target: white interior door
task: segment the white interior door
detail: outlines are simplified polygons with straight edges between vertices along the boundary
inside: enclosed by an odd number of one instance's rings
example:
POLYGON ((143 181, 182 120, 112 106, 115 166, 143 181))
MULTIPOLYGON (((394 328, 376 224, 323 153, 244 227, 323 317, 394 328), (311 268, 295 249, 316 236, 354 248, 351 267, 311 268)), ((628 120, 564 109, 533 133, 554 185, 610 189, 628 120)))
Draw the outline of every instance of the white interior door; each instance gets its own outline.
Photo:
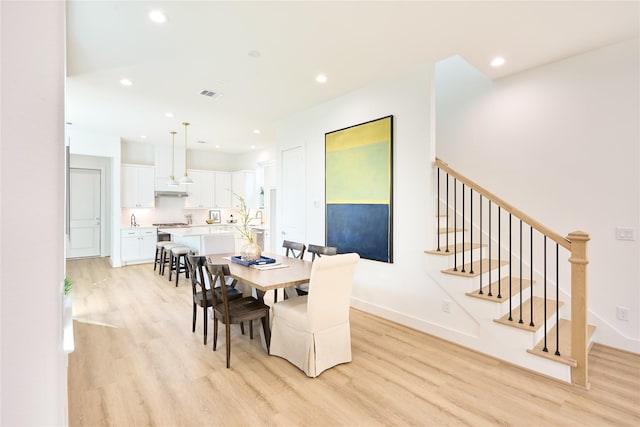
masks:
POLYGON ((282 221, 281 239, 278 243, 278 247, 282 247, 282 240, 290 240, 300 242, 305 242, 305 172, 305 168, 304 147, 297 147, 282 152, 282 208, 278 213, 282 221))
POLYGON ((100 256, 101 224, 101 171, 93 169, 70 168, 70 232, 67 250, 67 258, 100 256))

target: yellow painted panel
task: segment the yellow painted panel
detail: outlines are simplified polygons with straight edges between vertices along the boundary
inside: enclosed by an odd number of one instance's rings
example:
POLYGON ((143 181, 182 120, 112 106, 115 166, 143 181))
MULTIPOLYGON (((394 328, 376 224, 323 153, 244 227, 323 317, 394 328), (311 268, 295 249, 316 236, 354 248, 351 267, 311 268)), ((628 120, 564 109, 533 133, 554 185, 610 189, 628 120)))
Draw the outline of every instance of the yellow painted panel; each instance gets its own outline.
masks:
POLYGON ((389 135, 391 135, 391 117, 383 119, 346 129, 330 133, 326 135, 326 151, 329 152, 339 150, 343 150, 384 141, 389 142, 389 135))

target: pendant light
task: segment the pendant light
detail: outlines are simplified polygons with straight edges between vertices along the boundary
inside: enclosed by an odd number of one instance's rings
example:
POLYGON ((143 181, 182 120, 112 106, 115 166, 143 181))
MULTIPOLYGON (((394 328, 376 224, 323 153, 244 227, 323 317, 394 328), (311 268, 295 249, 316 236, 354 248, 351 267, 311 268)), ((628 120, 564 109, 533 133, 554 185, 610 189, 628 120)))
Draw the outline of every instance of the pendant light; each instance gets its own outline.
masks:
POLYGON ((191 124, 187 122, 183 122, 182 124, 184 125, 185 129, 185 134, 184 155, 185 167, 184 172, 184 176, 180 179, 179 183, 182 184, 192 184, 193 180, 188 176, 187 169, 187 127, 191 124))
POLYGON ((171 131, 170 133, 172 136, 172 167, 170 179, 168 185, 172 187, 176 187, 180 184, 175 180, 174 171, 174 165, 175 141, 175 137, 176 131, 171 131))

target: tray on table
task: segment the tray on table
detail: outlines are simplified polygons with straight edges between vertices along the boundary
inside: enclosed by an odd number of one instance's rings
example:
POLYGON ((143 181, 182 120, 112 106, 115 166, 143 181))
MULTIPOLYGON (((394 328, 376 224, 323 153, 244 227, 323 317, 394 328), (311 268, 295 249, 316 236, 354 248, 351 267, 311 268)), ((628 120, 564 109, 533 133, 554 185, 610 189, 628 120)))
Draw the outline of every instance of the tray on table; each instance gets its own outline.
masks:
POLYGON ((272 264, 276 262, 276 260, 272 258, 261 256, 258 260, 254 261, 245 261, 241 259, 241 256, 232 256, 230 261, 246 266, 259 265, 272 264))

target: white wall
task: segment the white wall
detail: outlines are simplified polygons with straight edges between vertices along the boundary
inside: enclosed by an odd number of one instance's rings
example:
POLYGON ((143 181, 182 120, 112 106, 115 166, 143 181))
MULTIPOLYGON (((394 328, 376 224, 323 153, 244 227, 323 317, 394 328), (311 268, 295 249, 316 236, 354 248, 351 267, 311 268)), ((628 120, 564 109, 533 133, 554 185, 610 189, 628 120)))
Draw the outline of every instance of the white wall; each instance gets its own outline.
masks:
POLYGON ((457 170, 564 236, 577 229, 590 233, 588 274, 590 321, 598 327, 595 341, 640 353, 640 251, 639 247, 640 207, 639 98, 640 90, 639 45, 636 39, 603 48, 491 82, 458 56, 439 63, 436 68, 437 128, 437 156, 457 170), (616 241, 614 231, 617 226, 634 227, 637 235, 635 242, 616 241), (629 307, 631 318, 627 322, 616 319, 616 306, 629 307))
MULTIPOLYGON (((306 170, 306 196, 303 200, 306 219, 306 242, 323 243, 325 238, 324 191, 324 139, 325 133, 389 115, 394 115, 393 154, 393 217, 394 264, 365 260, 361 260, 356 275, 352 297, 353 306, 431 333, 445 335, 447 329, 470 329, 467 318, 453 320, 441 311, 441 303, 447 296, 426 274, 424 269, 425 257, 423 251, 432 248, 435 214, 432 201, 433 189, 430 141, 430 87, 433 74, 433 63, 420 67, 366 87, 298 114, 277 124, 278 153, 296 146, 304 146, 306 170)), ((279 237, 283 224, 278 224, 277 236, 279 237)))
POLYGON ((0 4, 1 81, 0 230, 0 324, 1 372, 0 424, 4 426, 37 425, 65 425, 67 421, 66 357, 62 348, 62 284, 64 276, 64 202, 65 198, 64 171, 64 44, 65 2, 4 2, 0 4))

